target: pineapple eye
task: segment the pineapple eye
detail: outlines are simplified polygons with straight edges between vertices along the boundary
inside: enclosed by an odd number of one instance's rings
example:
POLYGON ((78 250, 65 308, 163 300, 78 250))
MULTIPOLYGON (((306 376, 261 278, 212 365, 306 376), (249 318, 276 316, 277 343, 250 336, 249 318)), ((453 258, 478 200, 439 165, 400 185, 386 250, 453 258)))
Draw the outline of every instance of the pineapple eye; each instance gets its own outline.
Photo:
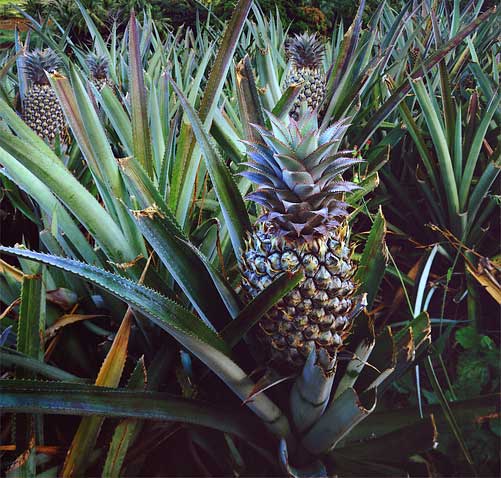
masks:
POLYGON ((260 290, 263 290, 270 285, 272 281, 270 277, 266 275, 261 278, 262 279, 258 282, 258 286, 260 290))
POLYGON ((316 287, 314 282, 312 278, 307 278, 303 283, 301 287, 303 295, 304 296, 308 298, 312 298, 315 295, 316 291, 316 287))
POLYGON ((348 272, 351 269, 349 265, 346 261, 341 260, 339 263, 338 268, 340 274, 344 274, 348 272))
POLYGON ((294 252, 288 251, 283 254, 282 253, 281 262, 281 269, 284 270, 290 270, 288 271, 295 269, 299 264, 299 260, 297 256, 294 252))
POLYGON ((345 316, 340 316, 338 317, 337 317, 334 324, 334 328, 337 330, 343 330, 348 324, 348 318, 345 316))
POLYGON ((329 249, 333 252, 335 252, 337 247, 339 243, 337 240, 331 238, 331 239, 328 240, 328 245, 329 249))
POLYGON ((323 345, 329 345, 332 341, 333 338, 331 333, 330 330, 328 330, 323 332, 318 335, 317 340, 318 344, 322 346, 323 345))
POLYGON ((303 328, 307 326, 309 322, 308 317, 309 316, 304 315, 301 315, 294 317, 294 322, 296 327, 303 328))
POLYGON ((309 339, 315 338, 319 333, 319 329, 318 325, 314 324, 312 324, 307 327, 307 329, 306 327, 303 333, 306 338, 309 339))
POLYGON ((315 295, 313 299, 315 306, 319 307, 323 307, 327 305, 329 301, 329 297, 327 293, 324 291, 320 291, 315 294, 315 295))
POLYGON ((315 256, 311 254, 306 254, 303 258, 302 262, 305 270, 305 274, 309 277, 311 277, 315 274, 317 270, 319 265, 319 261, 318 260, 315 256))
POLYGON ((268 258, 268 263, 270 270, 270 272, 277 272, 281 270, 281 258, 279 252, 271 254, 268 258))
POLYGON ((307 313, 311 311, 312 309, 312 301, 309 299, 304 299, 301 303, 297 305, 297 308, 300 313, 307 313))
POLYGON ((266 273, 267 269, 267 265, 265 257, 261 255, 258 255, 254 260, 253 264, 256 271, 256 272, 261 273, 266 273))
POLYGON ((328 286, 331 279, 331 275, 327 269, 323 266, 321 266, 315 276, 315 280, 316 284, 319 289, 327 289, 328 286))
POLYGON ((302 298, 300 293, 299 290, 295 289, 289 293, 285 298, 286 302, 289 306, 294 307, 298 305, 301 302, 302 298))
POLYGON ((328 314, 323 316, 319 322, 319 325, 323 332, 324 331, 330 328, 333 324, 335 319, 333 315, 332 314, 328 314))
POLYGON ((337 266, 337 264, 339 260, 332 252, 328 252, 325 256, 325 265, 330 269, 337 266))

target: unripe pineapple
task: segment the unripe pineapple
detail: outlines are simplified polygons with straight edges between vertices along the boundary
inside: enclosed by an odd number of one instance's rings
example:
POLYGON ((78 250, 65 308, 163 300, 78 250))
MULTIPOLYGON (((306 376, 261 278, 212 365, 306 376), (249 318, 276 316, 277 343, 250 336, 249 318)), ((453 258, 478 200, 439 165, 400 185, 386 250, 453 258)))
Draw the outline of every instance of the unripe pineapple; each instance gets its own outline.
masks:
POLYGON ((89 53, 87 57, 87 65, 89 68, 91 80, 99 91, 105 87, 103 86, 108 86, 111 88, 114 86, 109 77, 109 65, 107 57, 103 55, 98 55, 94 53, 89 53))
POLYGON ((55 93, 48 80, 46 73, 55 73, 61 66, 61 61, 53 50, 49 48, 43 50, 37 49, 31 52, 26 53, 24 60, 24 68, 29 82, 29 86, 24 99, 23 108, 23 120, 42 138, 51 141, 59 134, 64 133, 65 122, 63 113, 55 93))
POLYGON ((414 69, 419 61, 421 60, 421 52, 419 48, 415 47, 410 50, 410 63, 411 69, 414 69))
POLYGON ((287 54, 291 63, 291 69, 286 79, 286 86, 302 82, 303 86, 290 114, 296 121, 299 117, 301 105, 304 101, 310 109, 314 110, 319 108, 325 96, 325 75, 323 71, 322 63, 325 52, 325 48, 319 39, 316 33, 312 34, 303 33, 295 36, 289 40, 286 49, 287 54))
POLYGON ((355 271, 349 244, 350 231, 346 219, 348 205, 342 201, 342 195, 355 189, 356 185, 341 178, 342 173, 361 160, 353 157, 352 151, 336 152, 340 141, 347 128, 346 121, 337 122, 323 132, 319 131, 316 112, 310 111, 303 115, 297 122, 291 117, 286 124, 270 114, 272 132, 256 126, 262 140, 261 144, 248 142, 248 170, 241 174, 257 184, 256 190, 247 197, 265 208, 265 214, 261 216, 247 240, 241 259, 242 285, 250 299, 266 288, 281 272, 302 269, 305 279, 271 310, 259 324, 262 338, 269 348, 272 360, 294 369, 301 368, 313 347, 330 357, 325 363, 334 364, 337 352, 348 334, 360 298, 355 298, 356 286, 352 278, 355 271))

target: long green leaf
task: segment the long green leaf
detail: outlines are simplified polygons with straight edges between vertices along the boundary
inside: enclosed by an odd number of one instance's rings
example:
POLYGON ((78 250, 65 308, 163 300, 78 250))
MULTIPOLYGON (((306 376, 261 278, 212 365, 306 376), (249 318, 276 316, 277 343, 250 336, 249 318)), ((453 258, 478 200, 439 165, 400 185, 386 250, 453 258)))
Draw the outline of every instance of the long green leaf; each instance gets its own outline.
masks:
POLYGON ((282 120, 282 121, 286 119, 296 100, 300 93, 303 86, 302 84, 293 84, 288 86, 272 110, 272 114, 282 120))
POLYGON ((177 233, 177 229, 170 226, 170 222, 162 212, 154 206, 150 207, 141 211, 134 211, 133 215, 138 226, 163 263, 172 275, 178 284, 189 299, 191 303, 207 324, 212 327, 221 328, 230 322, 231 318, 205 266, 191 248, 181 241, 177 233))
MULTIPOLYGON (((198 311, 204 310, 208 312, 218 307, 217 303, 213 304, 207 297, 217 297, 219 293, 232 317, 236 316, 240 310, 239 300, 233 289, 203 254, 190 243, 167 205, 153 183, 139 163, 131 156, 120 161, 121 166, 128 182, 130 194, 134 194, 143 208, 150 212, 146 215, 139 213, 139 226, 144 229, 145 235, 161 248, 165 264, 198 311), (215 295, 207 294, 203 287, 209 287, 215 295), (151 227, 158 228, 158 232, 150 231, 151 227), (193 292, 199 287, 198 293, 193 292), (157 221, 156 225, 151 221, 157 221)), ((224 319, 227 314, 226 310, 222 309, 221 322, 225 324, 224 319)), ((209 321, 208 315, 204 312, 204 317, 209 321)))
POLYGON ((387 261, 387 254, 385 242, 386 230, 386 222, 381 209, 380 209, 375 217, 355 276, 355 281, 360 283, 359 293, 367 293, 367 308, 371 308, 385 272, 387 261))
POLYGON ((405 465, 410 456, 419 453, 428 451, 434 449, 438 443, 438 435, 433 416, 430 416, 417 422, 399 429, 375 439, 369 439, 362 444, 352 445, 334 450, 329 455, 329 460, 340 463, 347 459, 368 463, 387 464, 398 464, 405 465))
MULTIPOLYGON (((43 348, 42 339, 45 328, 45 290, 42 278, 42 267, 36 266, 37 273, 30 275, 24 275, 21 296, 21 304, 19 314, 17 337, 17 351, 30 357, 39 360, 43 359, 43 348)), ((33 376, 30 373, 28 376, 18 373, 19 378, 28 378, 33 376)))
MULTIPOLYGON (((207 82, 199 110, 199 117, 206 130, 210 130, 211 126, 218 103, 237 44, 253 0, 239 0, 227 25, 216 57, 207 82)), ((184 227, 193 195, 193 190, 201 157, 200 150, 196 147, 196 140, 191 127, 186 124, 181 131, 183 138, 183 149, 178 161, 177 168, 181 168, 177 183, 172 185, 170 202, 172 209, 176 211, 176 216, 183 227, 184 227)))
POLYGON ((70 73, 73 89, 66 78, 54 76, 51 81, 58 96, 62 107, 82 150, 85 157, 94 174, 98 188, 110 214, 116 215, 117 221, 127 238, 127 241, 134 250, 136 256, 140 254, 146 255, 144 243, 125 208, 123 202, 127 202, 127 198, 117 163, 105 131, 100 121, 93 103, 89 97, 76 70, 72 66, 70 73))
POLYGON ((377 128, 404 99, 411 89, 411 81, 422 76, 423 70, 428 71, 450 52, 456 48, 464 39, 474 31, 494 13, 496 9, 490 9, 483 13, 467 25, 454 37, 447 42, 439 49, 432 54, 423 62, 422 67, 413 72, 410 77, 401 85, 397 89, 370 119, 362 131, 357 137, 355 141, 356 144, 364 144, 372 135, 377 128))
POLYGON ((264 430, 256 420, 240 409, 235 410, 189 399, 177 398, 167 394, 98 387, 90 385, 82 386, 60 382, 43 382, 20 380, 0 380, 0 409, 13 412, 58 414, 88 416, 115 417, 126 417, 149 420, 172 421, 205 426, 241 437, 259 446, 264 430))
MULTIPOLYGON (((15 160, 12 156, 5 154, 3 157, 3 163, 7 170, 0 170, 0 175, 7 177, 14 182, 21 189, 35 200, 48 217, 56 215, 60 231, 64 231, 65 241, 70 242, 78 253, 80 258, 91 264, 100 265, 100 261, 96 253, 85 237, 80 229, 68 212, 46 185, 30 172, 30 170, 15 160)), ((58 243, 62 241, 62 234, 57 234, 58 243)))
MULTIPOLYGON (((42 277, 44 269, 42 265, 35 264, 34 274, 24 276, 22 285, 17 334, 17 352, 43 362, 43 335, 45 328, 46 311, 45 306, 45 287, 42 277)), ((41 433, 39 417, 31 415, 21 415, 16 417, 16 443, 20 450, 24 451, 33 445, 32 441, 35 436, 38 442, 41 433)), ((19 367, 16 371, 16 379, 28 379, 35 378, 35 373, 19 367)), ((29 471, 30 464, 28 459, 21 467, 25 472, 29 471)))
POLYGON ((53 366, 45 363, 21 353, 11 350, 3 348, 0 348, 0 363, 2 367, 7 367, 14 366, 18 369, 23 369, 30 373, 30 375, 38 375, 50 379, 71 382, 83 382, 86 380, 53 366))
MULTIPOLYGON (((441 175, 444 182, 444 187, 447 200, 450 222, 454 225, 457 221, 457 217, 460 211, 458 191, 458 186, 456 183, 452 160, 449 149, 446 135, 438 115, 427 92, 422 78, 418 78, 412 82, 412 86, 420 105, 423 110, 423 114, 436 151, 441 175)), ((457 223, 455 230, 457 233, 457 223)))
MULTIPOLYGON (((75 274, 98 285, 144 314, 154 323, 169 333, 203 362, 228 385, 227 386, 244 402, 254 390, 254 384, 240 367, 228 357, 229 351, 227 344, 198 318, 172 301, 167 299, 155 291, 103 270, 76 261, 31 251, 0 246, 1 252, 44 263, 75 274)), ((276 435, 292 440, 289 423, 278 407, 263 394, 259 394, 251 401, 246 402, 247 406, 257 414, 276 435)))
POLYGON ((249 302, 235 319, 221 331, 221 336, 231 347, 235 346, 254 325, 259 322, 263 315, 289 292, 295 288, 302 280, 304 276, 300 270, 294 273, 284 273, 280 275, 267 287, 256 296, 253 300, 249 302))
POLYGON ((177 85, 171 81, 173 87, 180 100, 184 110, 190 121, 196 138, 203 153, 208 171, 215 189, 231 240, 236 257, 240 258, 240 251, 244 250, 244 236, 251 228, 250 221, 241 195, 229 169, 225 164, 214 147, 201 122, 197 115, 177 85))
POLYGON ((481 227, 483 221, 476 221, 478 212, 492 185, 499 175, 501 168, 501 145, 498 145, 492 157, 498 159, 490 161, 480 177, 477 184, 471 193, 468 211, 468 228, 465 233, 469 233, 470 229, 475 225, 480 225, 481 227))
POLYGON ((132 127, 131 121, 128 115, 120 101, 115 95, 109 86, 105 86, 100 92, 100 104, 118 136, 128 155, 132 156, 134 153, 132 127))
MULTIPOLYGON (((340 445, 342 447, 351 443, 356 443, 370 437, 378 438, 402 428, 406 426, 420 421, 419 410, 414 404, 413 406, 399 409, 395 408, 390 410, 377 410, 350 432, 350 433, 340 445)), ((501 398, 501 393, 496 393, 461 401, 453 402, 449 404, 458 422, 462 425, 474 425, 480 417, 486 417, 495 412, 501 398)), ((423 405, 423 413, 426 415, 433 414, 435 418, 439 433, 445 433, 447 426, 447 421, 440 404, 423 405)))
POLYGON ((257 87, 255 77, 249 57, 247 55, 237 64, 236 71, 237 96, 238 98, 239 112, 241 117, 241 121, 245 134, 245 139, 249 141, 253 141, 257 139, 255 130, 250 124, 255 124, 265 127, 265 121, 264 114, 260 97, 257 87))
POLYGON ((132 11, 129 24, 129 64, 130 86, 130 95, 132 118, 132 125, 133 147, 134 155, 142 166, 148 173, 150 177, 153 177, 153 167, 150 130, 149 126, 147 110, 147 98, 145 85, 144 81, 142 59, 140 49, 139 33, 134 11, 132 11))
POLYGON ((117 275, 87 264, 69 259, 21 249, 0 246, 0 251, 20 257, 37 261, 77 275, 95 283, 120 299, 127 302, 146 315, 159 326, 170 333, 177 334, 185 334, 195 337, 203 342, 224 352, 228 350, 226 344, 197 317, 171 300, 167 299, 155 291, 117 275))
MULTIPOLYGON (((89 231, 111 260, 118 262, 126 262, 134 259, 135 255, 122 232, 113 219, 85 187, 73 176, 59 159, 52 152, 33 146, 22 139, 2 130, 0 134, 0 162, 13 158, 27 168, 61 200, 89 231)), ((0 115, 16 132, 29 130, 31 136, 37 136, 17 116, 4 101, 0 98, 0 115)))
POLYGON ((501 92, 498 92, 491 100, 483 117, 475 132, 475 133, 466 162, 465 167, 460 185, 459 195, 459 199, 462 210, 466 208, 468 198, 471 187, 472 180, 475 168, 477 164, 484 139, 493 116, 497 110, 499 105, 501 102, 501 92))

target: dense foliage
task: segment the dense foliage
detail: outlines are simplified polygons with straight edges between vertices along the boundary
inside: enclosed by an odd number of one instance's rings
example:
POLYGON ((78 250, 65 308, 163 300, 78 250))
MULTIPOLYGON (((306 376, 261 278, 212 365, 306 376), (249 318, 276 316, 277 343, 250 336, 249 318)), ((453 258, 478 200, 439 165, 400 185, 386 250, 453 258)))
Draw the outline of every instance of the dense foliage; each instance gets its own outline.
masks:
POLYGON ((499 13, 486 2, 304 2, 233 2, 48 1, 24 3, 32 32, 12 35, 12 44, 0 53, 0 344, 1 471, 7 476, 403 476, 494 476, 500 467, 499 368, 501 281, 499 189, 501 119, 499 13), (320 32, 295 43, 288 36, 307 30, 320 32), (304 105, 321 105, 313 114, 304 105))

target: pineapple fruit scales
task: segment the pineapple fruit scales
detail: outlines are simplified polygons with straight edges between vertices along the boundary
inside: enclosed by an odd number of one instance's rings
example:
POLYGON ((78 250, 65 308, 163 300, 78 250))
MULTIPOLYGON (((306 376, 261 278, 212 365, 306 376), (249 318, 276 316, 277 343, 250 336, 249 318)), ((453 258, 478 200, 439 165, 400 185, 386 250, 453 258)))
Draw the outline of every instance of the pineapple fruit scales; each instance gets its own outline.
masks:
POLYGON ((314 110, 319 109, 325 97, 325 84, 326 80, 322 65, 325 52, 325 48, 319 39, 316 33, 312 34, 304 33, 300 35, 296 35, 289 40, 287 44, 286 51, 290 61, 291 67, 290 71, 286 79, 286 87, 295 84, 303 84, 299 95, 292 108, 290 114, 296 121, 299 117, 302 103, 306 103, 308 107, 314 110))
POLYGON ((315 347, 321 364, 327 369, 335 367, 337 353, 349 332, 355 314, 360 308, 361 297, 355 297, 356 285, 353 280, 355 269, 349 245, 350 230, 346 220, 348 205, 341 200, 343 196, 357 188, 356 184, 342 180, 341 173, 362 160, 353 157, 352 151, 338 151, 339 143, 348 126, 345 120, 337 122, 323 132, 319 131, 316 111, 308 111, 296 121, 291 117, 284 122, 270 114, 271 131, 255 126, 260 138, 259 142, 247 142, 248 155, 247 170, 241 174, 256 184, 255 191, 246 197, 262 206, 265 211, 247 238, 241 261, 242 285, 248 299, 252 298, 269 285, 281 272, 302 270, 305 277, 301 283, 272 308, 259 324, 259 335, 269 350, 272 362, 289 369, 300 369, 311 351, 315 347))
POLYGON ((44 50, 37 49, 26 54, 24 60, 24 69, 29 82, 29 86, 24 100, 23 109, 23 119, 40 137, 46 140, 53 141, 57 135, 64 133, 65 123, 64 116, 55 93, 49 82, 46 73, 55 73, 61 66, 61 61, 53 50, 48 48, 44 50))

